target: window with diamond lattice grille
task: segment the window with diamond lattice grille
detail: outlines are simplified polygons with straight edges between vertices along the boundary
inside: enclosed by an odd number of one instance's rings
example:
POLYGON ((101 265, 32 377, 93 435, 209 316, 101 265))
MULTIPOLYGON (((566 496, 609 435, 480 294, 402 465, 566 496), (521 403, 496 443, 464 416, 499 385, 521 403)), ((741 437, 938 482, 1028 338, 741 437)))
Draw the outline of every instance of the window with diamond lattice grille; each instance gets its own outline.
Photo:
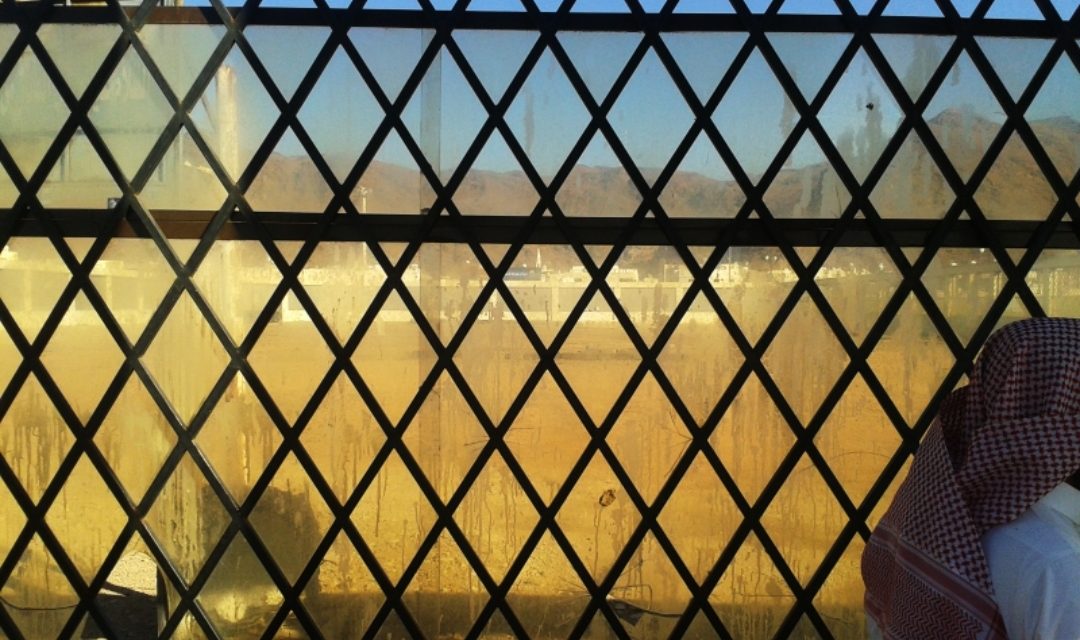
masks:
POLYGON ((654 638, 863 637, 859 555, 944 396, 959 385, 987 334, 1021 316, 1080 314, 1080 51, 1076 0, 712 0, 435 0, 35 3, 0 0, 0 638, 346 638, 654 638))

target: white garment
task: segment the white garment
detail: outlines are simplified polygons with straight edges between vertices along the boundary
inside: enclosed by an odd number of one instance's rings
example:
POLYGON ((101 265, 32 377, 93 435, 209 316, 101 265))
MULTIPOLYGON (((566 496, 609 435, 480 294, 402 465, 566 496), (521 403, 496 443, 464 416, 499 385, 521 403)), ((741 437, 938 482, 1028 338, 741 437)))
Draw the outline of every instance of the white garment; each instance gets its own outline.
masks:
POLYGON ((982 542, 988 561, 995 594, 1010 640, 1080 640, 1080 490, 1062 483, 1014 521, 994 528, 983 535, 982 542))

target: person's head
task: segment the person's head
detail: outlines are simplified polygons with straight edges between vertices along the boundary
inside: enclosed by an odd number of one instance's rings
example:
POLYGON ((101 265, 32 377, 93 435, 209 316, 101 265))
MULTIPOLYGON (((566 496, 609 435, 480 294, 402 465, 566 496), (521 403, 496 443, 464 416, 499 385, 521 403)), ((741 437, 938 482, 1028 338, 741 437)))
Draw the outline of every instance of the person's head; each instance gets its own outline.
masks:
POLYGON ((971 373, 969 386, 959 395, 961 409, 947 415, 943 410, 943 432, 971 513, 983 530, 1013 518, 1060 483, 1067 480, 1080 486, 1077 470, 1080 465, 1080 319, 1033 318, 1006 325, 988 339, 971 373))

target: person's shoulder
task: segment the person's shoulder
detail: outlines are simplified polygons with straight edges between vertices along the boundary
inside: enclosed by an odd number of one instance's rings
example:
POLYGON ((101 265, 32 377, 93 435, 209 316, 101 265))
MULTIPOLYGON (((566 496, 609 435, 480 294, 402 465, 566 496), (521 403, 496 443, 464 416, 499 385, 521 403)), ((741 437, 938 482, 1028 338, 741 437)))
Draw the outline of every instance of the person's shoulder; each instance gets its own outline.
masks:
POLYGON ((1066 533, 1061 528, 1041 517, 1031 510, 1023 514, 1018 518, 1008 523, 992 528, 984 534, 982 540, 984 547, 993 546, 1013 546, 1017 545, 1033 548, 1037 550, 1046 550, 1048 545, 1052 548, 1064 550, 1075 549, 1066 533))
POLYGON ((1065 566, 1080 568, 1080 546, 1076 535, 1070 536, 1068 531, 1028 511, 1015 521, 991 529, 982 537, 982 543, 988 562, 993 573, 1022 569, 1029 574, 1033 568, 1042 565, 1057 565, 1062 562, 1065 566))

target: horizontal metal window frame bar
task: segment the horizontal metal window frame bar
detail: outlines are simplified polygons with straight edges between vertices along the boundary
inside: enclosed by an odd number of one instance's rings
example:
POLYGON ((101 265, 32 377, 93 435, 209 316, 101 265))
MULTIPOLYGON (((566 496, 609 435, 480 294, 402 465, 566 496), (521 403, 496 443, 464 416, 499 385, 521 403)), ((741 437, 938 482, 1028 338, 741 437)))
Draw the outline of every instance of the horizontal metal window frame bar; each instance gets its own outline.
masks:
MULTIPOLYGON (((256 7, 245 16, 245 25, 385 27, 409 28, 494 29, 520 30, 555 29, 566 31, 645 31, 745 32, 749 27, 763 31, 829 33, 850 33, 855 30, 880 33, 913 33, 923 35, 956 35, 956 25, 951 19, 938 17, 756 14, 750 18, 732 14, 702 14, 548 13, 465 11, 415 11, 401 10, 256 7)), ((0 23, 43 20, 50 23, 116 24, 116 10, 106 6, 81 7, 71 6, 31 6, 17 4, 0 6, 0 23)), ((1062 34, 1062 24, 1070 32, 1077 31, 1076 20, 1061 21, 998 19, 959 19, 970 35, 1017 37, 1055 38, 1062 34)), ((156 7, 148 13, 145 24, 223 24, 222 16, 212 7, 156 7)), ((227 13, 235 19, 241 12, 242 7, 227 7, 227 13)), ((123 7, 129 19, 136 15, 137 7, 123 7)))
MULTIPOLYGON (((838 226, 844 226, 837 247, 882 247, 875 229, 889 234, 898 246, 926 246, 943 221, 923 219, 889 219, 871 224, 868 220, 804 219, 668 219, 662 222, 649 218, 637 222, 626 245, 672 245, 672 233, 687 246, 713 246, 723 241, 732 246, 775 246, 779 234, 792 246, 822 246, 838 226)), ((472 240, 494 244, 510 244, 520 239, 523 228, 532 222, 530 217, 505 215, 465 216, 372 213, 336 216, 321 237, 322 241, 412 242, 421 234, 425 243, 466 243, 472 240)), ((588 217, 567 217, 561 222, 546 216, 530 232, 527 244, 568 244, 567 230, 576 242, 587 244, 622 244, 622 235, 631 222, 626 218, 588 217)), ((258 222, 253 223, 237 215, 223 225, 217 237, 226 240, 258 240, 264 233, 274 240, 307 240, 324 219, 322 214, 288 213, 258 213, 258 222)), ((1026 248, 1042 221, 989 221, 977 224, 966 219, 953 222, 938 246, 949 248, 985 247, 987 232, 1004 248, 1026 248)), ((114 229, 103 229, 108 213, 100 210, 52 209, 48 215, 64 237, 87 237, 150 238, 148 231, 124 219, 114 229)), ((215 213, 204 211, 155 210, 154 219, 168 238, 200 240, 215 213)), ((1065 219, 1051 231, 1045 249, 1080 249, 1080 228, 1065 219)), ((25 214, 14 223, 13 236, 47 237, 49 231, 36 215, 25 214)), ((14 213, 0 210, 0 219, 14 213)))

